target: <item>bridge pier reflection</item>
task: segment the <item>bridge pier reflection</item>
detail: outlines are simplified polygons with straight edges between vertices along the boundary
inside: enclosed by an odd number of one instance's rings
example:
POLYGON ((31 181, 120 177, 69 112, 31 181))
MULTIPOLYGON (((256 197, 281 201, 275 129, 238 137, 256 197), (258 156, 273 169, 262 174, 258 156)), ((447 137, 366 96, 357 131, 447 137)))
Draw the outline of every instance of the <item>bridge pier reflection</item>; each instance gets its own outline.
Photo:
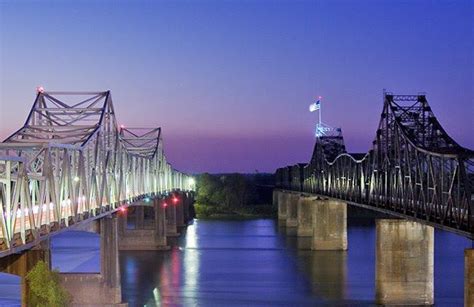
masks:
POLYGON ((311 273, 312 289, 314 293, 328 301, 340 301, 345 299, 347 279, 347 251, 314 251, 310 253, 311 261, 310 260, 311 267, 308 271, 311 273))
POLYGON ((465 274, 464 279, 464 306, 474 306, 474 249, 466 249, 464 252, 464 270, 465 274))

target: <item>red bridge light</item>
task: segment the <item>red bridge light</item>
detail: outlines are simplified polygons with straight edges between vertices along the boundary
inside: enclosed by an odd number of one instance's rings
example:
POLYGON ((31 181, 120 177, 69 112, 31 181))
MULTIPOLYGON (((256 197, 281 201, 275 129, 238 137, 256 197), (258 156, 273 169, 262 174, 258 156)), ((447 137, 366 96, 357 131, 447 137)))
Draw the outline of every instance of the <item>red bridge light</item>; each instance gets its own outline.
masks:
POLYGON ((165 202, 163 204, 164 209, 165 208, 169 205, 165 202))
POLYGON ((172 199, 173 203, 176 204, 177 204, 179 200, 175 195, 172 199))

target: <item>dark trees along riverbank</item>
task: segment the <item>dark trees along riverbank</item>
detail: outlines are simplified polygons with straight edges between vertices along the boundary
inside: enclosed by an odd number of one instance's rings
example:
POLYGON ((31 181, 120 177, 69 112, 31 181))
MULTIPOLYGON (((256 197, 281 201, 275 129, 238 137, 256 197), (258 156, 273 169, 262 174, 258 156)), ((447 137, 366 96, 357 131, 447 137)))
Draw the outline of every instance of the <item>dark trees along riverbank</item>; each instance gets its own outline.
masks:
POLYGON ((259 215, 272 216, 277 211, 272 206, 272 201, 271 196, 274 179, 273 175, 269 174, 240 174, 236 173, 228 174, 211 174, 205 173, 197 176, 197 185, 196 212, 198 217, 222 217, 223 215, 246 216, 259 215))

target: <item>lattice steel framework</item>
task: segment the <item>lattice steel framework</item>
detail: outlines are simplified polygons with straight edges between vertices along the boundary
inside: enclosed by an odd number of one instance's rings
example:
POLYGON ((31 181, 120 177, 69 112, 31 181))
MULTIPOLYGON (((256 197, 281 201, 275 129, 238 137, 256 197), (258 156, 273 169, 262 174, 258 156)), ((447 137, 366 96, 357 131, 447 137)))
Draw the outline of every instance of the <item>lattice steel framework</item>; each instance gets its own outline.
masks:
POLYGON ((114 212, 120 206, 148 196, 152 196, 178 189, 191 190, 190 177, 173 169, 166 159, 163 149, 160 128, 152 129, 120 129, 117 125, 110 91, 104 92, 39 92, 23 127, 17 131, 0 144, 0 253, 33 241, 44 235, 83 220, 114 212))
MULTIPOLYGON (((442 127, 433 113, 425 95, 394 95, 388 92, 385 96, 383 110, 372 149, 366 154, 350 154, 346 152, 342 137, 330 139, 317 138, 311 161, 304 167, 302 191, 315 193, 345 200, 351 203, 362 205, 400 216, 417 219, 429 224, 454 231, 470 238, 474 238, 474 151, 462 147, 451 138, 442 127)), ((297 186, 288 179, 288 169, 292 166, 276 170, 277 186, 286 189, 297 186)))

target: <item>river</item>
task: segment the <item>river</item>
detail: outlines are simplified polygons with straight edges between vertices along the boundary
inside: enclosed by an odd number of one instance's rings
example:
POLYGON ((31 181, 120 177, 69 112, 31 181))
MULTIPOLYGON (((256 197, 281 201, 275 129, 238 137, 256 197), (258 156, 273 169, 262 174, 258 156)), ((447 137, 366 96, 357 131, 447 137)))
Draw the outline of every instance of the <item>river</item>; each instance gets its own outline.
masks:
MULTIPOLYGON (((308 244, 307 240, 287 236, 282 228, 278 227, 275 220, 269 219, 239 220, 195 220, 187 229, 184 235, 175 241, 171 250, 167 252, 120 252, 123 299, 133 306, 317 306, 374 306, 375 286, 375 232, 374 219, 364 223, 348 220, 348 234, 349 250, 345 252, 313 251, 300 249, 308 244)), ((435 306, 463 306, 464 266, 463 250, 471 246, 471 241, 451 233, 435 230, 435 306)), ((52 264, 64 272, 99 272, 99 235, 80 232, 66 232, 55 237, 52 241, 52 264)), ((12 284, 0 281, 3 286, 12 284)), ((11 306, 15 306, 9 297, 11 306)))

